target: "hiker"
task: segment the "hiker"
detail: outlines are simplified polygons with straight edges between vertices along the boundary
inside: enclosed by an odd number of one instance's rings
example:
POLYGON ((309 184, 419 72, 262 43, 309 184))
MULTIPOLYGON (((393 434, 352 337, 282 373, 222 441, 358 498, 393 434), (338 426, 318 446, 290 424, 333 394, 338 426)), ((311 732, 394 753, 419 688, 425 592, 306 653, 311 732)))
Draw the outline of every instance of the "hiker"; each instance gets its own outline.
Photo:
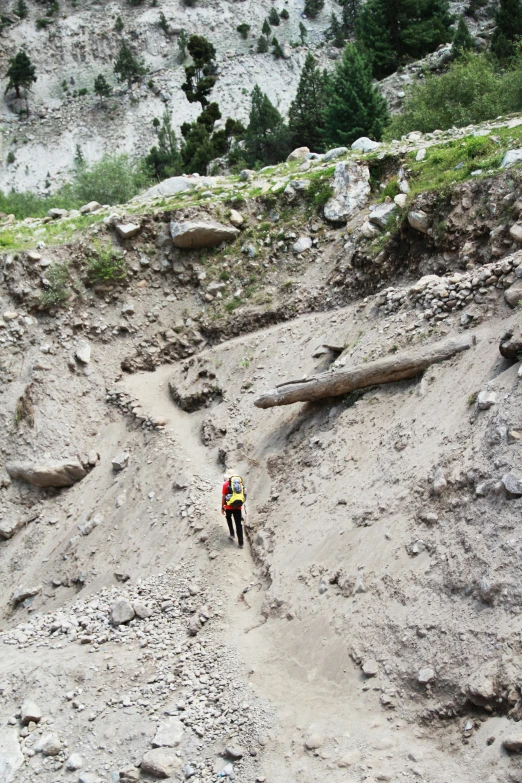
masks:
POLYGON ((234 520, 237 533, 238 546, 243 549, 243 527, 242 523, 243 513, 243 509, 246 499, 246 490, 242 478, 239 476, 232 474, 227 478, 225 475, 222 490, 222 500, 221 504, 222 512, 226 517, 229 530, 229 536, 232 541, 235 537, 234 532, 234 520))

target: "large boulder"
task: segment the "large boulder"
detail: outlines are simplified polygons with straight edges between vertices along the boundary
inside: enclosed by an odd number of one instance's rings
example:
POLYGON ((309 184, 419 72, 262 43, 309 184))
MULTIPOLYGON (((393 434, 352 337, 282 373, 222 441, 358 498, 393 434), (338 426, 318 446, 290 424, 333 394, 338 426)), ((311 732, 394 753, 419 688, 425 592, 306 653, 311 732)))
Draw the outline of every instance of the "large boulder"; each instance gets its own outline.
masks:
POLYGON ((232 226, 226 226, 215 221, 200 219, 202 220, 184 221, 172 221, 170 225, 170 229, 173 242, 176 247, 187 249, 197 249, 207 247, 213 247, 225 242, 229 242, 234 240, 240 232, 232 226))
POLYGON ((418 209, 419 210, 413 210, 408 213, 408 222, 412 228, 422 233, 427 233, 429 226, 429 218, 427 214, 422 210, 418 209))
POLYGON ((387 228, 389 219, 397 214, 398 209, 396 203, 390 202, 392 203, 385 203, 377 205, 371 212, 369 216, 369 221, 383 230, 387 228))
POLYGON ((289 155, 287 159, 289 162, 298 161, 302 161, 306 160, 307 156, 310 152, 310 149, 307 147, 301 147, 292 151, 289 155))
POLYGON ((66 461, 60 462, 39 463, 33 464, 28 462, 24 463, 10 463, 6 464, 6 469, 10 477, 17 480, 23 480, 40 488, 53 487, 59 488, 72 486, 86 476, 86 470, 77 458, 66 461))
POLYGON ((512 330, 508 331, 501 337, 499 345, 499 350, 502 356, 508 360, 517 361, 521 359, 522 355, 522 332, 520 329, 512 330))
POLYGON ((505 301, 512 307, 515 307, 519 305, 520 301, 522 301, 522 280, 518 280, 504 292, 505 301))
POLYGON ((324 155, 323 160, 325 162, 330 162, 344 155, 348 152, 348 147, 337 147, 339 148, 334 148, 330 150, 324 155))
POLYGON ((366 153, 378 149, 381 145, 380 143, 372 140, 367 137, 361 137, 353 142, 350 149, 366 153))
POLYGON ((121 597, 116 600, 111 609, 110 621, 112 625, 116 626, 125 624, 131 621, 135 616, 135 611, 131 603, 126 599, 121 597))
POLYGON ((510 166, 522 162, 522 149, 513 149, 506 152, 501 163, 501 168, 509 167, 510 166))
POLYGON ((184 724, 176 717, 170 717, 160 725, 152 741, 152 745, 156 748, 163 747, 177 747, 181 742, 184 732, 184 724))
POLYGON ((193 189, 198 185, 202 185, 206 187, 210 186, 216 181, 211 178, 192 178, 180 176, 167 179, 151 188, 136 198, 136 200, 144 200, 156 197, 167 197, 176 195, 193 189))
POLYGON ((144 754, 140 766, 142 774, 149 775, 154 778, 163 779, 171 777, 175 771, 179 769, 181 765, 181 759, 176 756, 174 752, 159 748, 148 751, 144 754))
POLYGON ((344 223, 357 212, 366 205, 370 194, 369 169, 366 165, 353 161, 341 162, 336 165, 333 182, 333 188, 334 194, 324 207, 324 215, 327 220, 336 223, 344 223))

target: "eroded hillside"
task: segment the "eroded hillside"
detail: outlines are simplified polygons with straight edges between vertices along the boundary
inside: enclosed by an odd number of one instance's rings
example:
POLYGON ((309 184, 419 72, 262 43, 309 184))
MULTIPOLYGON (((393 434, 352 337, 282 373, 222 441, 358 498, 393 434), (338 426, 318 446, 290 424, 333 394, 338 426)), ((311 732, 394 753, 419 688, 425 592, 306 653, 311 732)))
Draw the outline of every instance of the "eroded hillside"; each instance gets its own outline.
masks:
POLYGON ((84 213, 57 214, 44 220, 6 221, 1 228, 2 461, 0 523, 1 693, 0 767, 7 781, 127 781, 165 777, 203 782, 234 775, 238 781, 411 780, 505 783, 520 780, 519 513, 521 499, 519 367, 522 270, 518 152, 520 120, 509 117, 486 126, 411 138, 367 151, 336 150, 237 178, 181 178, 119 209, 90 204, 84 213), (422 376, 318 401, 262 410, 253 402, 278 384, 396 357, 455 336, 468 340, 468 351, 428 368, 422 376), (220 482, 231 470, 244 476, 248 490, 245 550, 229 540, 220 509, 220 482))

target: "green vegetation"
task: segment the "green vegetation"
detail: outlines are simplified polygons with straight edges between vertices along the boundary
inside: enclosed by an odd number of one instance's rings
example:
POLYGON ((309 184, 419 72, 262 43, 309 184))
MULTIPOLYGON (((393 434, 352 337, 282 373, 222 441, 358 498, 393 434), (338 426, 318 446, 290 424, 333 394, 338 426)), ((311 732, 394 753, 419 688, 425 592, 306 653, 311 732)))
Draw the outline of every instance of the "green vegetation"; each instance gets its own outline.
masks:
POLYGON ((69 298, 70 294, 67 287, 67 283, 71 280, 68 268, 65 263, 55 263, 48 268, 45 277, 46 283, 44 291, 41 298, 41 303, 43 307, 48 308, 55 306, 62 306, 69 298))
POLYGON ((280 113, 256 84, 252 92, 252 100, 249 121, 245 136, 245 159, 249 165, 273 164, 285 159, 291 150, 291 144, 290 133, 280 113))
POLYGON ((324 0, 305 0, 304 12, 307 17, 314 19, 317 17, 324 7, 324 0))
POLYGON ((103 246, 99 245, 94 248, 94 252, 93 256, 87 259, 87 275, 88 279, 91 284, 119 282, 125 279, 127 274, 127 269, 125 260, 123 256, 110 246, 103 246))
POLYGON ((453 19, 449 12, 449 0, 368 0, 362 7, 358 15, 355 27, 357 41, 366 50, 371 63, 374 76, 379 79, 392 73, 403 63, 410 59, 419 59, 433 51, 441 44, 451 40, 451 26, 453 19))
POLYGON ((260 35, 257 41, 257 53, 267 53, 269 49, 269 42, 267 38, 263 35, 260 35))
POLYGON ((17 0, 13 9, 13 13, 21 19, 27 18, 28 14, 28 8, 27 3, 23 0, 17 0))
POLYGON ((112 88, 108 82, 103 74, 99 74, 96 78, 94 82, 94 93, 100 97, 109 97, 112 92, 112 88))
POLYGON ((237 26, 236 30, 240 33, 241 37, 246 40, 248 37, 250 29, 250 25, 246 23, 241 23, 241 24, 237 26))
POLYGON ((481 122, 505 114, 522 110, 522 58, 520 54, 510 69, 500 69, 493 60, 484 55, 469 52, 454 62, 447 72, 439 76, 430 75, 421 83, 412 88, 405 102, 404 112, 393 119, 385 134, 386 138, 397 138, 414 130, 425 132, 481 122))
POLYGON ((330 19, 330 24, 325 33, 325 37, 337 48, 343 48, 345 44, 345 29, 334 12, 332 12, 330 19))
POLYGON ((167 19, 166 18, 164 13, 160 12, 158 23, 159 27, 163 30, 163 32, 167 33, 169 28, 167 19))
POLYGON ((302 22, 300 22, 299 27, 299 33, 302 46, 303 44, 304 46, 308 33, 308 32, 306 28, 302 22))
POLYGON ((318 179, 313 179, 306 193, 306 198, 312 205, 318 209, 322 209, 325 205, 333 195, 333 190, 332 183, 330 178, 316 178, 318 179))
POLYGON ((379 140, 382 136, 389 117, 386 102, 372 82, 371 67, 368 61, 354 44, 349 44, 344 50, 342 58, 337 62, 333 71, 327 82, 323 137, 326 146, 334 146, 349 145, 359 137, 366 136, 379 140))
POLYGON ((134 55, 132 51, 126 42, 122 41, 118 55, 114 67, 114 71, 117 75, 118 81, 123 82, 127 81, 129 89, 131 88, 133 80, 146 73, 146 69, 142 61, 134 55))
POLYGON ((193 35, 188 40, 187 49, 193 60, 193 64, 184 68, 186 80, 182 87, 189 102, 199 102, 203 108, 209 104, 208 97, 217 80, 215 59, 216 51, 213 45, 203 36, 193 35))
POLYGON ((356 22, 361 8, 361 0, 345 0, 340 3, 342 6, 342 23, 346 36, 351 35, 354 31, 356 22))
POLYGON ((295 98, 290 106, 288 124, 293 147, 305 146, 314 151, 319 152, 323 151, 324 112, 326 107, 326 96, 327 74, 319 69, 313 55, 310 51, 307 55, 300 79, 295 98))
POLYGON ((186 59, 186 51, 189 39, 189 37, 185 30, 186 29, 181 29, 178 38, 177 45, 178 43, 179 57, 181 63, 186 59))
POLYGON ((165 109, 161 123, 155 117, 154 126, 159 127, 158 136, 158 145, 152 147, 145 159, 145 164, 149 170, 151 176, 159 181, 172 176, 182 173, 182 163, 175 132, 172 127, 170 113, 165 109))
POLYGON ((268 20, 270 25, 275 26, 279 26, 280 24, 280 17, 275 7, 272 7, 269 13, 268 20))
POLYGON ((522 35, 522 5, 520 0, 500 0, 495 16, 495 22, 496 26, 491 43, 491 51, 502 61, 506 61, 516 56, 518 52, 517 43, 522 35))
POLYGON ((470 33, 464 18, 464 16, 460 16, 457 28, 453 40, 452 52, 455 57, 460 57, 466 52, 475 50, 475 41, 470 33))
POLYGON ((116 32, 122 32, 124 28, 124 24, 122 18, 121 20, 121 16, 118 15, 115 22, 115 28, 116 32))
POLYGON ((21 88, 29 89, 37 80, 35 67, 26 53, 22 50, 9 60, 9 66, 5 74, 8 81, 5 91, 6 95, 10 91, 14 89, 18 100, 21 96, 21 88))

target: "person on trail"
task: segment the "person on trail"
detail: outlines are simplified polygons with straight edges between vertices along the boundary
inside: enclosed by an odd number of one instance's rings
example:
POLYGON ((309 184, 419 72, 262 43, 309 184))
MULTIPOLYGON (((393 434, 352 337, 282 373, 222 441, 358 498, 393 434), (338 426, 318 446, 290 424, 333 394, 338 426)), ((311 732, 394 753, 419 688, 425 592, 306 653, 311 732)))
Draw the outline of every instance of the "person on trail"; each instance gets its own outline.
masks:
POLYGON ((238 546, 243 549, 243 527, 242 523, 243 515, 243 510, 246 499, 246 490, 242 478, 232 473, 229 477, 225 476, 222 488, 222 500, 221 504, 222 512, 226 517, 229 530, 229 536, 232 541, 235 537, 234 532, 234 521, 237 534, 238 546))

